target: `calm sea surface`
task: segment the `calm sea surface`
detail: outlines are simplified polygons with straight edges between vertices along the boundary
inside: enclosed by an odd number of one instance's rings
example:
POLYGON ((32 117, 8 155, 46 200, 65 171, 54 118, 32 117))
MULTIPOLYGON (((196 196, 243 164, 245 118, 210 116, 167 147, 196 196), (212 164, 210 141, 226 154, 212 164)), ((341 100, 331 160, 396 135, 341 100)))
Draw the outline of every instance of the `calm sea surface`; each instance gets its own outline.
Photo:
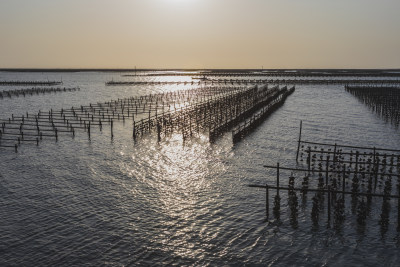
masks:
MULTIPOLYGON (((183 143, 180 135, 173 135, 158 144, 154 136, 145 136, 134 143, 131 137, 132 125, 128 122, 115 124, 113 141, 108 131, 93 129, 90 142, 85 132, 78 132, 75 138, 63 135, 58 142, 47 138, 38 146, 23 143, 16 154, 12 149, 0 148, 0 266, 92 266, 109 265, 113 266, 172 265, 214 266, 259 265, 287 266, 291 265, 308 266, 312 265, 339 266, 359 265, 368 266, 398 266, 400 261, 399 234, 396 230, 398 212, 391 208, 389 230, 382 235, 378 222, 382 200, 376 200, 364 231, 358 231, 355 215, 347 211, 343 229, 339 231, 326 227, 326 214, 322 211, 318 228, 313 227, 310 216, 312 204, 310 200, 300 206, 297 229, 290 224, 286 192, 282 193, 280 222, 265 217, 265 190, 248 188, 247 184, 262 184, 275 182, 275 171, 262 168, 265 164, 295 167, 299 122, 303 119, 303 139, 310 141, 400 149, 400 130, 386 122, 338 85, 320 85, 316 86, 297 86, 294 94, 254 132, 233 146, 230 133, 224 135, 214 144, 209 143, 206 136, 197 137, 183 143)), ((14 73, 0 72, 0 80, 62 80, 65 87, 80 87, 80 91, 0 99, 0 119, 7 119, 11 116, 79 106, 121 98, 196 87, 191 85, 142 86, 105 86, 105 81, 114 80, 191 81, 191 77, 121 77, 119 73, 14 73)), ((287 184, 288 173, 282 172, 282 183, 287 184)), ((0 90, 23 88, 19 87, 0 86, 0 90)))

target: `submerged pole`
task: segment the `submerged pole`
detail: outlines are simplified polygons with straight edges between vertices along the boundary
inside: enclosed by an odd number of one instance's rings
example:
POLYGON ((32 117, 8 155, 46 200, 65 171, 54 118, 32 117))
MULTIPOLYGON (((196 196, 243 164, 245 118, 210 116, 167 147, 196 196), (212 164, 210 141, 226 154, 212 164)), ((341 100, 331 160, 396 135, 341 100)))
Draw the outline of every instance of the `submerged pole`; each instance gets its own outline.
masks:
POLYGON ((399 198, 398 199, 398 222, 397 231, 400 231, 400 184, 398 187, 399 198))
POLYGON ((279 195, 279 163, 277 163, 277 195, 279 195))
POLYGON ((133 123, 133 139, 136 140, 136 125, 134 120, 133 123))
POLYGON ((113 119, 111 119, 111 138, 113 138, 113 119))
POLYGON ((331 213, 331 187, 329 184, 328 189, 328 228, 330 227, 331 213))

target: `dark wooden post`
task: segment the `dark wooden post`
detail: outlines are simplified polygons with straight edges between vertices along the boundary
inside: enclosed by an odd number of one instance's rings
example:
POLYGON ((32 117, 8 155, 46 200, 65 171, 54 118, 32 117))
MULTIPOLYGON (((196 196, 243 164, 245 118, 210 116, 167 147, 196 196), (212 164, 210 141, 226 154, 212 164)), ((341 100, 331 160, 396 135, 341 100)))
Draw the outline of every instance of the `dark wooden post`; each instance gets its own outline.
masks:
POLYGON ((354 175, 357 175, 358 173, 358 163, 359 153, 360 152, 356 151, 356 160, 355 167, 355 171, 354 175))
MULTIPOLYGON (((345 173, 346 165, 343 166, 342 185, 342 189, 343 193, 342 194, 343 200, 345 196, 345 173)), ((355 173, 354 175, 356 175, 355 173)))
POLYGON ((400 185, 398 185, 398 192, 399 196, 398 201, 398 224, 397 231, 400 231, 400 185))
POLYGON ((110 122, 111 124, 111 138, 113 138, 113 120, 112 118, 110 122))
POLYGON ((268 220, 269 218, 269 187, 267 183, 266 185, 266 216, 268 220))
POLYGON ((333 163, 334 165, 336 161, 336 155, 337 145, 335 142, 334 148, 333 163))
POLYGON ((329 181, 328 182, 329 168, 329 157, 327 158, 326 167, 326 173, 325 184, 325 188, 327 188, 329 181))
POLYGON ((375 192, 377 185, 378 174, 379 168, 379 158, 376 159, 376 149, 375 147, 373 148, 374 154, 373 152, 374 162, 374 177, 375 175, 374 180, 374 192, 375 192))
POLYGON ((135 121, 133 121, 133 139, 136 140, 136 128, 135 121))
POLYGON ((331 187, 329 184, 328 189, 328 228, 330 227, 331 213, 331 187))
POLYGON ((148 130, 150 134, 151 131, 151 103, 150 105, 148 117, 148 130))
POLYGON ((279 169, 279 163, 277 163, 277 195, 279 195, 279 174, 280 176, 279 169))
POLYGON ((399 194, 398 203, 398 222, 397 231, 400 231, 400 183, 398 186, 398 196, 399 194))
POLYGON ((157 119, 157 139, 159 143, 161 140, 161 127, 159 122, 157 119))
POLYGON ((90 121, 89 119, 88 126, 88 137, 90 140, 90 127, 91 129, 90 125, 90 121))
POLYGON ((308 152, 308 175, 310 175, 311 163, 311 147, 309 147, 308 152))
POLYGON ((299 134, 298 145, 296 157, 296 162, 298 162, 299 151, 301 142, 302 125, 302 119, 300 122, 300 129, 299 134))

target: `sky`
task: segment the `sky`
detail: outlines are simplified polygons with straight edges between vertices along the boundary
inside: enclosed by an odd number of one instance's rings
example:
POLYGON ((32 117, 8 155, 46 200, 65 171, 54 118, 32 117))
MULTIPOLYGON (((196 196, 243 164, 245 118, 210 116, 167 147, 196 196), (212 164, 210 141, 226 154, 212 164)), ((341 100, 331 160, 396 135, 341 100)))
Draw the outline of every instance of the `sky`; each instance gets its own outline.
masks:
POLYGON ((269 68, 400 68, 400 0, 207 0, 0 0, 0 68, 209 68, 250 68, 254 69, 269 68))

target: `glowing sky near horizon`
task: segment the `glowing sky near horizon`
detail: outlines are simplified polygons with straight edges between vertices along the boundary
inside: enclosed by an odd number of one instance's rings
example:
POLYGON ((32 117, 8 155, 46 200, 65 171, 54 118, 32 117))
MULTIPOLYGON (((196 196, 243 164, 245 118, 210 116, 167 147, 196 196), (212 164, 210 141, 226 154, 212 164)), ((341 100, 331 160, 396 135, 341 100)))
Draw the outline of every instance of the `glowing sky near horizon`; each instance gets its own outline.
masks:
POLYGON ((318 0, 132 0, 0 0, 0 68, 135 68, 233 68, 319 68, 400 68, 400 0, 340 0, 336 1, 318 0))

